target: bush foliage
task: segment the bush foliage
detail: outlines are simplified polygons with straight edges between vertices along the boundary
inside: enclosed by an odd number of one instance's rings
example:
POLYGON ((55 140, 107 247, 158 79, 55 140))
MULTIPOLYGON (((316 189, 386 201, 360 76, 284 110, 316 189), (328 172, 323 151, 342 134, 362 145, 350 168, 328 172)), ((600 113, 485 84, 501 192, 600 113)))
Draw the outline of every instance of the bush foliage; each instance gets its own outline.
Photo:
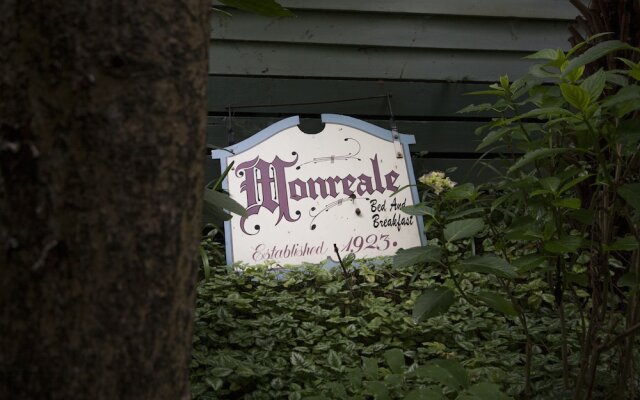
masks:
POLYGON ((620 41, 605 41, 593 46, 583 42, 567 52, 545 49, 529 57, 540 62, 525 76, 512 82, 505 76, 480 94, 495 96, 495 102, 468 106, 463 112, 489 112, 497 117, 479 131, 483 138, 480 148, 505 153, 505 167, 501 179, 481 185, 455 185, 442 173, 433 172, 420 180, 424 201, 403 211, 424 219, 428 245, 399 251, 393 259, 376 259, 352 264, 353 255, 345 257, 348 269, 334 270, 308 265, 285 271, 270 271, 265 266, 246 269, 243 273, 210 266, 220 263, 221 248, 210 237, 202 245, 204 279, 199 287, 191 378, 195 399, 366 399, 437 399, 566 398, 637 398, 640 381, 640 198, 640 64, 621 58, 627 70, 597 70, 587 77, 586 66, 619 50, 640 51, 620 41))
MULTIPOLYGON (((447 313, 419 322, 411 316, 415 301, 425 289, 439 285, 452 288, 453 282, 436 269, 426 269, 413 266, 393 268, 388 260, 378 259, 360 263, 351 269, 350 290, 340 270, 327 270, 313 264, 283 272, 269 271, 264 267, 250 269, 241 273, 219 267, 199 285, 191 376, 194 399, 217 399, 324 398, 329 399, 386 398, 431 398, 498 399, 498 388, 515 397, 524 386, 523 369, 526 340, 515 318, 496 311, 482 304, 469 304, 463 298, 456 301, 447 313), (455 361, 465 368, 453 367, 457 375, 437 365, 455 361), (472 391, 483 390, 490 395, 474 395, 472 391)), ((562 390, 558 352, 560 344, 560 326, 553 310, 553 297, 544 294, 549 290, 542 279, 533 279, 521 287, 518 295, 539 306, 537 315, 531 317, 531 333, 539 344, 534 347, 532 379, 534 390, 542 398, 552 398, 562 390)), ((493 278, 470 272, 461 283, 469 293, 479 294, 488 287, 496 285, 493 278)), ((569 325, 577 326, 577 314, 569 309, 569 325)))

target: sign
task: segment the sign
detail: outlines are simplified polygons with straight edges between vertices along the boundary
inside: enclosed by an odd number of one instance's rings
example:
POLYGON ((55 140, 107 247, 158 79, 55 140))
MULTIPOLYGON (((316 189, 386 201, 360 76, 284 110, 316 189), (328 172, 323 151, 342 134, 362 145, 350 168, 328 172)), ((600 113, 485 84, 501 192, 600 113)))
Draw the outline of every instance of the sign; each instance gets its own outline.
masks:
POLYGON ((415 182, 408 145, 416 143, 414 137, 393 132, 354 118, 331 114, 323 114, 324 131, 316 134, 307 134, 298 129, 299 117, 295 116, 279 121, 240 143, 212 152, 212 158, 220 159, 223 172, 232 161, 234 163, 222 186, 235 200, 247 209, 246 217, 235 216, 225 223, 227 263, 241 262, 254 265, 272 261, 281 265, 323 261, 330 257, 335 260, 334 243, 342 256, 352 252, 359 258, 395 254, 399 248, 415 247, 425 243, 422 219, 403 213, 400 208, 418 203, 416 186, 395 192, 415 182))

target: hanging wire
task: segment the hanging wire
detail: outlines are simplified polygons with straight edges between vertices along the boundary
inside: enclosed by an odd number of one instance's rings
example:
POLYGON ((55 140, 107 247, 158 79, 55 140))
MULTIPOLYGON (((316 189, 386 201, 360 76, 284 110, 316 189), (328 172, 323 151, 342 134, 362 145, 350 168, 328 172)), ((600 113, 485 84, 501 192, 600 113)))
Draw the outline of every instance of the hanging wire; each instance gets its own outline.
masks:
POLYGON ((230 105, 224 108, 228 110, 235 109, 260 108, 268 108, 290 106, 297 106, 314 105, 327 104, 348 102, 361 101, 374 99, 387 98, 391 96, 389 94, 385 95, 373 96, 353 98, 337 99, 321 101, 309 102, 290 103, 272 104, 252 104, 230 105))
MULTIPOLYGON (((390 117, 390 124, 391 130, 396 136, 398 132, 395 117, 392 109, 391 100, 391 94, 387 94, 386 96, 387 100, 387 104, 390 117)), ((395 136, 394 139, 398 139, 395 136)))
POLYGON ((313 105, 330 104, 350 102, 361 101, 386 98, 389 111, 392 130, 393 132, 397 133, 397 129, 395 127, 395 118, 392 111, 391 104, 391 94, 385 94, 387 95, 369 96, 365 97, 349 98, 309 102, 288 103, 272 104, 251 104, 229 105, 225 107, 228 113, 226 124, 227 130, 228 146, 235 144, 235 134, 233 130, 233 125, 232 121, 234 109, 265 108, 302 106, 313 105))
POLYGON ((227 106, 228 113, 227 122, 226 120, 227 134, 227 138, 228 146, 230 146, 236 143, 235 140, 235 134, 233 130, 232 117, 232 108, 231 106, 227 106))

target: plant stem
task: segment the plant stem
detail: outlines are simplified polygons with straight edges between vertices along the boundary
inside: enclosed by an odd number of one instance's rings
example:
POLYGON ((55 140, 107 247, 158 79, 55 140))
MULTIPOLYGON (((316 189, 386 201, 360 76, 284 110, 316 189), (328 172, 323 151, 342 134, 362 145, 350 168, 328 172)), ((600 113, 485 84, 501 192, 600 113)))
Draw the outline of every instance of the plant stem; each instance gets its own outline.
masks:
POLYGON ((353 297, 351 284, 350 283, 350 275, 347 270, 345 266, 339 253, 339 251, 337 246, 334 242, 334 250, 338 258, 339 263, 342 269, 343 274, 345 279, 345 281, 349 290, 350 295, 353 297))

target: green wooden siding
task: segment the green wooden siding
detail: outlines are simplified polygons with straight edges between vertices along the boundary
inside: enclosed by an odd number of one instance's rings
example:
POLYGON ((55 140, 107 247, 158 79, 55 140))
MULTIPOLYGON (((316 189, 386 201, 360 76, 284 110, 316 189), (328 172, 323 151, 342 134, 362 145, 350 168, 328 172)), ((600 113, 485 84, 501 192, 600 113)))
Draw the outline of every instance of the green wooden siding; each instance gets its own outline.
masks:
POLYGON ((357 19, 358 15, 353 13, 297 10, 295 18, 283 18, 275 21, 256 15, 248 15, 238 18, 234 16, 215 18, 212 22, 212 38, 233 41, 277 42, 289 44, 317 44, 351 46, 398 47, 437 49, 526 51, 534 51, 540 48, 550 46, 555 47, 566 40, 566 22, 555 20, 528 20, 497 18, 480 18, 434 15, 369 13, 365 18, 357 19), (354 30, 354 20, 358 21, 354 30), (256 32, 260 32, 260 36, 256 38, 256 32))
MULTIPOLYGON (((367 0, 282 0, 282 4, 294 10, 295 18, 265 18, 230 9, 232 16, 213 14, 209 69, 209 117, 208 140, 211 145, 224 146, 228 144, 227 106, 259 104, 271 105, 390 95, 399 130, 416 136, 417 144, 412 147, 416 175, 432 169, 459 168, 453 175, 454 179, 480 181, 490 175, 490 169, 476 162, 478 138, 473 132, 492 115, 461 115, 456 112, 467 104, 483 102, 483 98, 464 96, 466 92, 482 89, 506 72, 511 78, 524 74, 531 63, 522 57, 540 48, 568 48, 567 24, 578 13, 567 1, 555 0, 367 0)), ((234 108, 231 124, 237 142, 282 118, 300 114, 304 125, 318 125, 319 113, 343 113, 389 129, 387 99, 377 98, 364 101, 317 105, 245 108, 234 108)), ((207 174, 211 179, 218 170, 209 160, 207 174)), ((490 165, 499 166, 499 160, 489 160, 490 165)))
MULTIPOLYGON (((305 10, 353 11, 357 12, 422 14, 437 15, 472 16, 497 17, 509 17, 529 19, 546 19, 571 20, 578 14, 568 0, 431 0, 282 0, 278 3, 297 11, 305 10)), ((221 5, 214 0, 214 4, 221 5)))

